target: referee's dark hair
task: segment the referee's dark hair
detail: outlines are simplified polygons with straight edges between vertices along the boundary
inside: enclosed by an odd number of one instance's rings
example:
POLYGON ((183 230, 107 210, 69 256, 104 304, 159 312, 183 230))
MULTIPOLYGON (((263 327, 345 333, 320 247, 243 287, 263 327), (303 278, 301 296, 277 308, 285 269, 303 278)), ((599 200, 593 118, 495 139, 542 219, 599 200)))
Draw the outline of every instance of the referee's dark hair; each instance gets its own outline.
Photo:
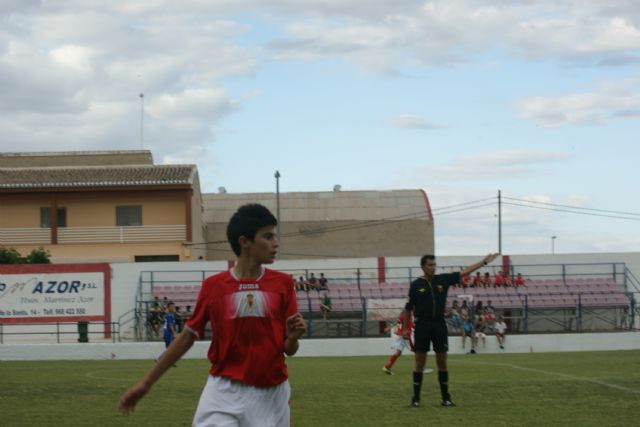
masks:
POLYGON ((255 203, 253 204, 246 204, 240 207, 232 216, 227 226, 227 238, 234 253, 238 256, 240 255, 240 245, 238 240, 240 236, 245 236, 248 240, 253 241, 258 230, 263 227, 272 225, 277 227, 277 220, 269 210, 265 206, 255 203))
POLYGON ((423 257, 422 255, 420 262, 420 266, 424 266, 425 265, 427 261, 431 260, 435 260, 435 256, 433 255, 424 255, 423 257))

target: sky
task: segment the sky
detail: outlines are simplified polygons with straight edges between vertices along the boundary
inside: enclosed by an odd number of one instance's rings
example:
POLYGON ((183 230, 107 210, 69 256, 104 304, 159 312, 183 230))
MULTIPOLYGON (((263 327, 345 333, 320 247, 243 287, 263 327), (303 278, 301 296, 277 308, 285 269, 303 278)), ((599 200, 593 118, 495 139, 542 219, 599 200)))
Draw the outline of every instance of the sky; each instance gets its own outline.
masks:
POLYGON ((640 153, 640 3, 636 0, 268 0, 142 0, 105 2, 101 0, 0 0, 0 152, 149 149, 156 163, 197 164, 204 192, 275 192, 274 171, 280 171, 280 192, 350 190, 425 189, 434 212, 436 249, 438 255, 473 255, 495 251, 498 246, 498 194, 501 190, 502 248, 504 254, 615 252, 640 251, 640 200, 638 192, 640 153))

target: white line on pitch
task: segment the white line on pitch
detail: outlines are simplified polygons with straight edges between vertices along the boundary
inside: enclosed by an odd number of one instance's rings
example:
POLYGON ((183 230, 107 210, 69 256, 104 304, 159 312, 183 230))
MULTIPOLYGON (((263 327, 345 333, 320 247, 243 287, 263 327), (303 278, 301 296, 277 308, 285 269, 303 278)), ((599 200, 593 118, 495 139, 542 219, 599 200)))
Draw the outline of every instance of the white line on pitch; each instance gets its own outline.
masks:
POLYGON ((518 365, 508 364, 468 361, 456 361, 456 363, 497 366, 509 367, 509 368, 533 372, 556 376, 560 376, 574 380, 583 381, 620 390, 637 394, 640 394, 640 390, 633 389, 622 386, 611 384, 601 381, 567 374, 524 367, 518 365))

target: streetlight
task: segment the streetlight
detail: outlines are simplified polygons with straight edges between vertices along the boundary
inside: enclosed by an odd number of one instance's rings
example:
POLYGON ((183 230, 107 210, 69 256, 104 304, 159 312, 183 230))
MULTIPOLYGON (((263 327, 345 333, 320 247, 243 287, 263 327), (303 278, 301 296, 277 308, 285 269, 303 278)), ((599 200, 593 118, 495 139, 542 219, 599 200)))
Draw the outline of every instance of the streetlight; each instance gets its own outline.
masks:
POLYGON ((278 244, 280 244, 280 227, 281 229, 280 220, 280 204, 279 183, 279 179, 281 175, 280 174, 278 170, 276 170, 274 176, 276 180, 276 217, 278 224, 276 231, 277 235, 278 244))
POLYGON ((555 239, 558 237, 554 235, 552 236, 551 237, 551 247, 552 255, 555 254, 555 239))

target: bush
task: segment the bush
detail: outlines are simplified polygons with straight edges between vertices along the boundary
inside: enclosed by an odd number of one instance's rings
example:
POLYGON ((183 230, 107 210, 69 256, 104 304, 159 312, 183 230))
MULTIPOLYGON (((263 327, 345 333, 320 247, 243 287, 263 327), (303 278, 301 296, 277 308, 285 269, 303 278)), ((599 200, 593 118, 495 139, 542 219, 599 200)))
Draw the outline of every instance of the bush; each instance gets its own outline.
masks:
POLYGON ((24 262, 20 255, 18 251, 14 248, 0 247, 0 264, 19 264, 24 262))
POLYGON ((49 251, 41 247, 40 248, 34 249, 26 256, 26 263, 31 264, 49 264, 51 255, 49 251))

